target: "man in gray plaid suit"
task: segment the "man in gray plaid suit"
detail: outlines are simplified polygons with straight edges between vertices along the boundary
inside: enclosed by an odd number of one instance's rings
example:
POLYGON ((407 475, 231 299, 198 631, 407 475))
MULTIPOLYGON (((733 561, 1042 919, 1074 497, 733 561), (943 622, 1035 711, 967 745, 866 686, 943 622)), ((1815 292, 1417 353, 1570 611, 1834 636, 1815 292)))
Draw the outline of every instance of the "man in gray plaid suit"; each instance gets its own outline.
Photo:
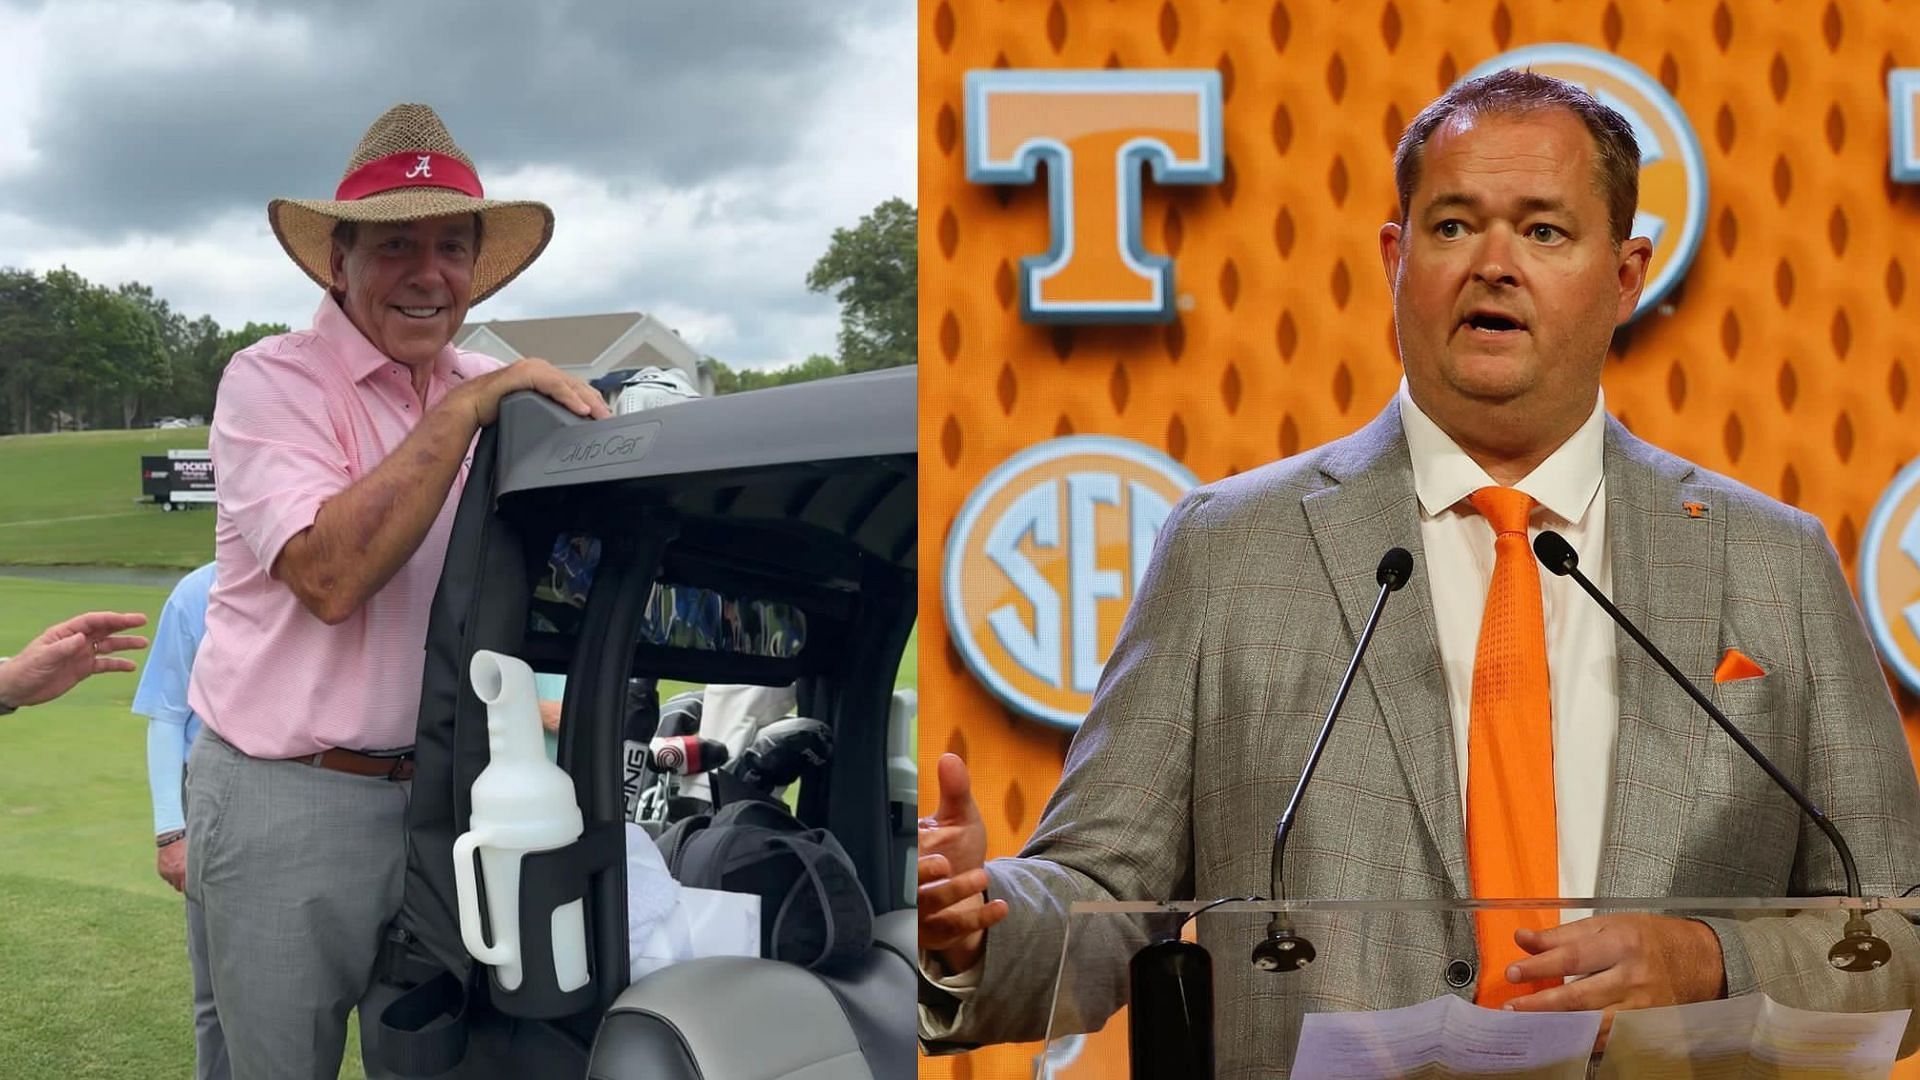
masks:
MULTIPOLYGON (((1505 72, 1463 83, 1414 118, 1395 156, 1402 218, 1380 230, 1406 381, 1393 403, 1354 436, 1191 492, 1168 520, 1058 788, 1021 856, 984 863, 985 834, 959 758, 940 762, 941 807, 921 828, 922 1037, 938 1049, 1041 1037, 1068 907, 1072 901, 1268 895, 1269 840, 1376 593, 1375 564, 1394 545, 1414 552, 1414 581, 1389 605, 1289 841, 1286 888, 1293 897, 1449 898, 1474 894, 1467 793, 1494 732, 1470 724, 1478 638, 1494 565, 1493 534, 1477 496, 1498 486, 1527 494, 1530 530, 1557 529, 1584 555, 1583 568, 1700 685, 1719 672, 1760 676, 1712 683, 1715 702, 1814 799, 1850 841, 1867 894, 1896 894, 1920 879, 1920 791, 1889 692, 1830 544, 1816 519, 1639 441, 1606 414, 1598 383, 1612 333, 1636 308, 1652 244, 1627 235, 1637 201, 1638 150, 1625 120, 1576 87, 1537 75, 1505 72)), ((1513 1009, 1631 1009, 1763 990, 1795 1005, 1852 1010, 1910 1007, 1920 984, 1920 937, 1902 917, 1881 911, 1871 921, 1894 952, 1888 967, 1865 975, 1834 972, 1825 960, 1839 921, 1815 915, 1738 923, 1616 913, 1513 934, 1512 962, 1484 963, 1471 918, 1407 913, 1323 938, 1311 976, 1257 973, 1245 959, 1265 919, 1208 919, 1201 936, 1215 958, 1220 1077, 1283 1076, 1305 1012, 1405 1006, 1439 994, 1521 988, 1513 1009)), ((1550 677, 1552 769, 1529 777, 1556 815, 1560 896, 1787 896, 1842 892, 1835 851, 1737 747, 1567 579, 1543 575, 1545 658, 1550 677)), ((1078 951, 1111 962, 1080 967, 1071 996, 1094 1025, 1125 1001, 1127 959, 1145 939, 1114 926, 1078 951)))

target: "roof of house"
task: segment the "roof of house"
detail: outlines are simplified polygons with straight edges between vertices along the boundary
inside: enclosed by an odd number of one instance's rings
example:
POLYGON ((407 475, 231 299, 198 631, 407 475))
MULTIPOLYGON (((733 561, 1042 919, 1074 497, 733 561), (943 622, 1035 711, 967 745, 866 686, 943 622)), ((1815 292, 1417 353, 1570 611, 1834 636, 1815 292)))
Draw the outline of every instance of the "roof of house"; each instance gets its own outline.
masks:
POLYGON ((462 343, 473 332, 483 326, 524 356, 541 357, 558 366, 581 366, 591 364, 624 334, 645 317, 639 312, 616 313, 518 320, 497 320, 463 325, 454 340, 462 343))

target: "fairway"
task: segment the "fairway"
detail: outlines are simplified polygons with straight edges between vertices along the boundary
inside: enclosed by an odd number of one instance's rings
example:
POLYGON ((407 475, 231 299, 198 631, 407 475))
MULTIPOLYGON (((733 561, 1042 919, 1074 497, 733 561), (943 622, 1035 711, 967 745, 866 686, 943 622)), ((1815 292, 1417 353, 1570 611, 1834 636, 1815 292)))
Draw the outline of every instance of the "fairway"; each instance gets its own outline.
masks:
POLYGON ((177 449, 205 449, 207 428, 182 429, 84 432, 0 437, 0 474, 7 484, 5 498, 0 500, 0 564, 146 566, 190 569, 212 558, 214 514, 210 508, 164 514, 155 504, 140 501, 140 457, 177 449))

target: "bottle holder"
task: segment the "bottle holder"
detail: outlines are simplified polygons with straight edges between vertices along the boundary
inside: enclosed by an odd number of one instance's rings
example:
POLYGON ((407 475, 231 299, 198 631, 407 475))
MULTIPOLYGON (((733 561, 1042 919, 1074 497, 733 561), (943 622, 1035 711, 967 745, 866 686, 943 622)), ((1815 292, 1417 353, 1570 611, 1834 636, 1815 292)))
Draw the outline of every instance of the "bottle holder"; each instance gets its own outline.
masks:
POLYGON ((597 969, 590 893, 596 877, 625 862, 624 824, 613 822, 587 826, 580 839, 565 847, 522 855, 520 868, 519 933, 522 976, 519 987, 508 991, 499 984, 495 968, 485 965, 492 1004, 503 1014, 530 1019, 555 1019, 570 1016, 594 1007, 598 999, 596 986, 603 976, 597 969), (588 980, 576 989, 561 991, 555 972, 551 918, 553 910, 575 901, 583 901, 588 980))

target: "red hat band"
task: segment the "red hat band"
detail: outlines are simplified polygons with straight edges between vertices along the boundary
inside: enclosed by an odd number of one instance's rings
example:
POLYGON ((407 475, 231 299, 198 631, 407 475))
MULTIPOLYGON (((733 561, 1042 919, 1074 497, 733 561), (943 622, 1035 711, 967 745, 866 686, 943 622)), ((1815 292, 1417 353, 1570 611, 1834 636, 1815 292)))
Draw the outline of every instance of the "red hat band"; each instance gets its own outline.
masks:
POLYGON ((475 198, 483 197, 483 190, 476 173, 458 158, 431 151, 408 151, 376 158, 348 174, 340 183, 334 198, 341 201, 356 200, 393 190, 411 187, 426 187, 453 190, 475 198))

